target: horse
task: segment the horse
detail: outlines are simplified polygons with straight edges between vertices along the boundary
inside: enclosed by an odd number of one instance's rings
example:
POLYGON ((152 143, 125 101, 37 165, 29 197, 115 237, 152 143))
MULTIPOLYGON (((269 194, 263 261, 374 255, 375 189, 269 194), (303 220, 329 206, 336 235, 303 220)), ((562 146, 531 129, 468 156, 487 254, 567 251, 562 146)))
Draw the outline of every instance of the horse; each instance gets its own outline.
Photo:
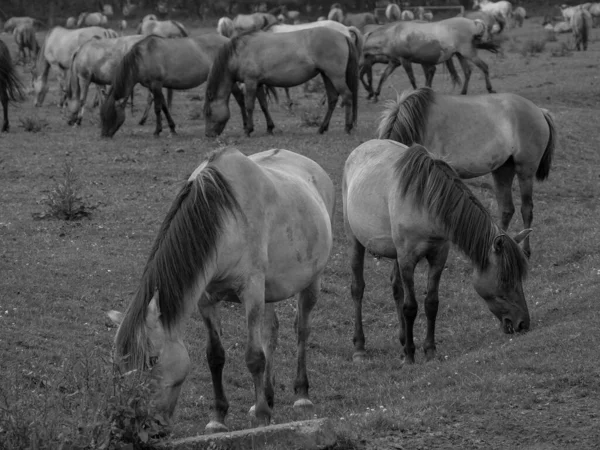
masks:
POLYGON ((233 25, 236 33, 246 33, 264 29, 271 25, 279 23, 278 19, 273 14, 258 12, 250 14, 238 14, 233 20, 233 25))
POLYGON ((592 16, 589 11, 583 9, 579 9, 571 16, 570 22, 576 49, 578 51, 582 50, 586 52, 588 44, 588 37, 592 27, 592 16))
POLYGON ((79 16, 76 26, 79 27, 83 27, 102 26, 107 25, 108 21, 107 16, 100 12, 95 12, 91 13, 83 12, 79 16))
POLYGON ((512 5, 509 1, 503 0, 495 2, 488 0, 474 0, 473 10, 479 9, 483 11, 489 12, 493 14, 501 14, 506 21, 510 20, 512 16, 512 5))
POLYGON ((181 387, 190 370, 190 360, 181 333, 192 312, 198 309, 208 332, 206 355, 213 382, 214 406, 211 419, 204 429, 209 433, 227 431, 225 420, 229 406, 223 387, 224 349, 221 342, 221 331, 218 306, 221 301, 241 303, 246 311, 247 342, 245 360, 254 383, 254 404, 250 411, 259 423, 264 425, 270 422, 274 400, 273 358, 278 336, 278 322, 274 304, 298 293, 295 331, 297 342, 297 369, 294 388, 297 398, 293 409, 307 413, 312 410, 306 366, 306 347, 310 331, 309 316, 319 296, 321 277, 332 248, 332 223, 335 205, 335 188, 327 173, 314 161, 287 150, 273 149, 246 156, 237 149, 229 148, 213 155, 199 165, 177 196, 162 225, 151 251, 137 291, 126 312, 109 311, 108 317, 119 325, 115 340, 115 360, 122 371, 149 370, 156 381, 153 405, 170 422, 181 387))
POLYGON ((339 4, 334 4, 331 9, 327 17, 328 20, 334 20, 343 24, 347 26, 353 26, 362 32, 367 25, 372 24, 378 24, 377 20, 373 13, 360 13, 354 14, 348 13, 344 13, 339 4))
POLYGON ((245 83, 245 104, 248 120, 244 128, 246 135, 250 135, 254 129, 253 120, 254 103, 257 96, 267 122, 267 131, 270 135, 274 127, 261 86, 274 87, 292 87, 303 83, 321 74, 326 88, 328 101, 328 109, 318 133, 326 132, 340 93, 346 108, 345 121, 345 130, 349 134, 357 119, 358 70, 359 58, 356 48, 351 39, 332 29, 325 27, 316 27, 287 33, 274 33, 256 32, 239 36, 233 39, 221 49, 208 77, 204 108, 206 128, 205 133, 207 137, 214 137, 221 134, 229 118, 228 102, 232 87, 236 81, 245 83))
MULTIPOLYGON (((380 86, 389 75, 400 63, 404 66, 412 86, 416 89, 416 83, 410 65, 404 62, 411 62, 433 66, 449 60, 456 54, 464 72, 465 78, 461 92, 466 95, 471 74, 469 60, 483 71, 488 92, 494 92, 489 79, 489 72, 487 64, 477 56, 477 49, 484 49, 497 54, 501 45, 489 40, 486 26, 482 21, 469 19, 461 17, 455 17, 436 22, 419 22, 415 21, 394 23, 382 28, 379 33, 383 42, 383 53, 389 58, 390 62, 380 81, 380 86)), ((425 84, 431 86, 434 70, 431 70, 425 84)), ((370 35, 374 36, 379 31, 375 30, 370 35)), ((365 53, 369 50, 365 41, 365 53)))
POLYGON ((530 317, 522 286, 528 267, 527 259, 518 244, 532 231, 528 228, 512 238, 498 227, 487 210, 444 160, 433 156, 421 145, 415 144, 410 147, 390 140, 375 139, 363 143, 350 154, 345 163, 342 185, 344 223, 349 244, 350 262, 352 272, 351 293, 355 309, 354 349, 353 360, 358 363, 366 359, 365 340, 362 321, 362 301, 365 284, 363 275, 365 250, 374 256, 394 259, 394 264, 391 279, 400 329, 399 336, 404 352, 404 363, 415 363, 414 324, 418 310, 414 282, 414 272, 418 262, 425 258, 429 264, 427 290, 424 304, 427 321, 427 333, 423 348, 427 360, 433 360, 436 354, 435 325, 439 300, 439 284, 452 243, 468 257, 473 266, 473 285, 476 291, 485 301, 491 312, 498 318, 505 333, 527 331, 530 327, 530 317))
MULTIPOLYGON (((468 179, 492 173, 502 230, 507 230, 515 210, 512 198, 512 185, 516 174, 520 188, 522 220, 525 228, 530 228, 533 218, 533 177, 540 181, 546 180, 550 173, 557 137, 553 117, 549 111, 518 95, 509 93, 487 95, 463 96, 436 93, 428 88, 421 88, 411 92, 406 91, 395 101, 390 101, 379 126, 379 138, 395 140, 406 145, 417 143, 425 146, 429 151, 442 157, 455 169, 461 178, 468 179)), ((528 257, 532 254, 528 237, 523 242, 524 252, 528 257)))
POLYGON ((385 10, 385 16, 388 22, 393 22, 401 20, 401 12, 400 8, 397 4, 393 3, 389 3, 391 4, 388 4, 385 10))
POLYGON ((9 19, 5 22, 3 27, 4 31, 8 33, 12 33, 17 26, 22 25, 30 25, 32 28, 37 29, 43 28, 43 24, 40 20, 30 17, 24 16, 26 17, 13 17, 9 19))
POLYGON ((72 29, 76 28, 77 20, 78 19, 72 16, 70 17, 68 17, 65 24, 65 28, 72 29))
POLYGON ((148 35, 154 34, 166 38, 171 38, 188 37, 189 34, 183 24, 177 21, 171 20, 162 21, 154 20, 146 20, 141 23, 139 34, 148 35))
POLYGON ((64 80, 65 82, 73 54, 80 45, 96 36, 102 38, 106 30, 101 27, 90 27, 72 30, 57 26, 48 33, 40 50, 34 67, 32 70, 33 84, 36 97, 34 102, 34 106, 41 106, 48 90, 47 80, 51 66, 55 67, 58 71, 59 84, 62 91, 58 106, 62 107, 65 99, 64 80))
POLYGON ((0 102, 3 108, 3 124, 0 132, 9 132, 8 104, 11 102, 22 101, 25 97, 24 92, 24 88, 14 65, 8 48, 4 41, 0 40, 0 102))
MULTIPOLYGON (((108 39, 93 38, 80 46, 73 55, 70 67, 67 85, 67 95, 69 116, 67 120, 69 125, 76 124, 80 126, 83 116, 89 87, 92 81, 97 85, 111 85, 117 67, 127 52, 138 42, 145 38, 142 34, 108 39)), ((132 94, 132 110, 133 108, 133 92, 132 94)))
MULTIPOLYGON (((175 134, 175 126, 162 92, 162 88, 181 90, 197 87, 206 81, 213 62, 220 48, 226 45, 229 40, 217 34, 206 34, 194 39, 190 38, 168 39, 154 35, 147 36, 132 46, 115 69, 109 93, 101 108, 101 136, 112 137, 118 130, 125 120, 125 103, 133 91, 134 86, 138 83, 150 90, 153 96, 156 119, 155 137, 162 131, 161 110, 165 113, 171 132, 175 134)), ((246 118, 241 90, 234 85, 233 93, 240 106, 245 124, 246 118)))
POLYGON ((470 11, 465 14, 464 17, 473 20, 479 20, 483 22, 486 26, 487 30, 489 34, 498 34, 502 32, 506 26, 506 21, 502 15, 498 13, 492 14, 494 13, 483 11, 470 11))
POLYGON ((588 10, 592 16, 593 20, 593 22, 597 27, 600 16, 600 3, 590 3, 585 6, 584 5, 584 9, 588 10))
POLYGON ((230 38, 232 37, 235 31, 234 27, 233 22, 230 18, 226 17, 221 17, 217 24, 217 33, 225 37, 230 38))
POLYGON ((565 4, 561 4, 563 5, 558 6, 565 21, 570 22, 571 19, 574 13, 578 10, 582 9, 582 5, 570 6, 569 6, 565 4))
POLYGON ((403 12, 402 10, 401 19, 403 21, 411 21, 415 19, 414 13, 412 11, 408 10, 404 10, 403 12))
POLYGON ((123 36, 126 29, 127 29, 128 25, 127 21, 123 19, 119 23, 119 28, 120 36, 123 36))
POLYGON ((25 50, 28 50, 30 61, 36 60, 40 50, 40 47, 35 35, 35 29, 29 24, 20 24, 13 30, 13 36, 18 49, 18 53, 19 59, 22 55, 23 64, 25 64, 27 60, 27 56, 25 50))
POLYGON ((513 17, 514 25, 520 27, 522 27, 525 19, 527 18, 527 14, 525 8, 524 8, 520 6, 516 8, 515 8, 513 12, 513 17))

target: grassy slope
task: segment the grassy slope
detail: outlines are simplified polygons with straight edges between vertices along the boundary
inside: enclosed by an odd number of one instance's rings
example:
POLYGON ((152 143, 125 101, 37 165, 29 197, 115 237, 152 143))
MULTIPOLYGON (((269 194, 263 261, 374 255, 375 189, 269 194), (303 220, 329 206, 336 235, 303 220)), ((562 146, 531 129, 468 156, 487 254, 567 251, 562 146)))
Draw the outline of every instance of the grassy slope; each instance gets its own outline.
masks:
MULTIPOLYGON (((349 294, 349 272, 341 219, 341 198, 336 216, 334 250, 325 275, 322 295, 313 316, 309 361, 311 394, 319 415, 338 419, 339 431, 357 446, 363 438, 374 449, 397 443, 407 448, 591 448, 600 441, 598 416, 600 372, 597 364, 600 278, 598 141, 596 85, 600 44, 593 42, 588 53, 558 58, 548 52, 560 43, 548 43, 543 54, 531 58, 509 51, 504 60, 485 54, 497 92, 517 92, 554 112, 560 140, 549 182, 535 184, 532 271, 525 288, 535 328, 524 336, 507 337, 472 288, 467 260, 453 250, 442 280, 437 339, 438 359, 426 365, 420 353, 415 367, 401 366, 395 311, 388 282, 391 263, 367 258, 364 316, 370 360, 360 367, 351 363, 353 310, 349 294)), ((113 140, 99 140, 97 111, 90 111, 81 128, 68 128, 56 109, 54 84, 44 107, 34 111, 30 101, 11 110, 12 132, 0 137, 0 371, 0 386, 25 437, 36 427, 52 441, 60 435, 90 439, 78 426, 103 421, 93 414, 112 384, 101 359, 109 353, 114 332, 104 315, 111 308, 125 309, 135 289, 153 238, 182 180, 194 169, 205 153, 222 144, 236 145, 248 154, 274 147, 289 148, 315 159, 330 173, 339 190, 343 162, 354 147, 373 136, 381 106, 361 101, 359 130, 349 137, 344 134, 342 113, 337 109, 328 134, 318 137, 314 128, 300 127, 301 108, 314 108, 321 94, 305 99, 300 88, 292 92, 302 105, 295 116, 274 105, 275 137, 265 136, 263 116, 257 112, 255 137, 243 137, 237 108, 219 143, 203 138, 203 122, 197 118, 202 103, 188 100, 192 93, 177 93, 174 113, 179 135, 152 138, 153 124, 140 128, 131 116, 113 140), (40 202, 58 180, 65 160, 71 161, 81 178, 85 203, 99 206, 91 219, 75 223, 32 220, 32 214, 45 209, 40 202), (37 114, 50 124, 41 134, 26 133, 18 127, 20 117, 37 114)), ((201 432, 207 422, 213 392, 204 358, 204 332, 197 317, 188 327, 187 340, 195 369, 182 390, 175 433, 176 437, 201 432)), ((238 305, 223 305, 224 341, 228 358, 225 377, 231 407, 228 422, 232 429, 247 427, 246 411, 252 402, 252 385, 243 360, 244 347, 243 314, 238 305)), ((294 339, 292 335, 293 301, 278 305, 281 324, 275 422, 293 420, 294 339)), ((485 204, 495 210, 490 176, 468 182, 485 204)), ((529 23, 506 48, 518 49, 532 36, 541 36, 540 26, 529 23)), ((409 86, 400 69, 384 91, 384 99, 409 86)), ((434 86, 445 92, 452 90, 446 73, 440 70, 434 86)), ((476 71, 470 85, 471 93, 483 93, 483 80, 476 71)), ((424 338, 424 317, 421 306, 415 334, 424 338)), ((424 269, 419 266, 418 293, 424 293, 424 269)), ((0 445, 10 429, 5 420, 0 431, 0 445)), ((513 230, 522 226, 518 212, 513 230)), ((140 106, 146 94, 136 97, 140 106)))

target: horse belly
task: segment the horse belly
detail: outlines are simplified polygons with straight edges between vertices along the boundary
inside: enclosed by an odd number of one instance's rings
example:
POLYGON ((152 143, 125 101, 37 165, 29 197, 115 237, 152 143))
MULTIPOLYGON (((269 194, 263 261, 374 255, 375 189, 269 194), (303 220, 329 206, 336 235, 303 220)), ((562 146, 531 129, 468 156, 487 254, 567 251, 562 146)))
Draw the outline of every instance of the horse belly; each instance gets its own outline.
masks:
POLYGON ((442 45, 439 41, 435 40, 421 39, 417 38, 409 41, 407 47, 402 51, 406 53, 406 57, 415 63, 422 64, 437 64, 449 58, 452 54, 449 48, 442 45))
POLYGON ((271 70, 267 70, 264 74, 262 78, 266 84, 281 87, 294 87, 316 76, 319 73, 313 63, 302 58, 295 61, 295 64, 291 65, 290 66, 289 61, 285 61, 272 67, 271 70))

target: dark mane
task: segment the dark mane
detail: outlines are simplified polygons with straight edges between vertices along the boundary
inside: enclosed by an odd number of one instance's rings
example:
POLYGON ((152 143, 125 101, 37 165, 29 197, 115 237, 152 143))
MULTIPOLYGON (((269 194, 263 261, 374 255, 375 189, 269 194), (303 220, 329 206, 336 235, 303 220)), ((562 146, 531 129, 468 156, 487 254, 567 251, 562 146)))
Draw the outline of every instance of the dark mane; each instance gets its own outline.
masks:
POLYGON ((378 127, 378 139, 391 139, 409 146, 413 144, 423 144, 423 139, 427 125, 427 119, 430 105, 435 101, 435 93, 431 88, 423 87, 412 91, 404 91, 395 101, 391 100, 387 102, 385 110, 382 114, 380 123, 378 127))
POLYGON ((150 252, 137 292, 126 313, 117 335, 116 344, 117 353, 126 358, 133 368, 143 368, 150 348, 145 329, 145 322, 149 302, 157 293, 161 324, 168 330, 177 324, 181 317, 184 307, 184 296, 196 283, 199 275, 204 274, 217 249, 220 237, 226 225, 226 218, 241 212, 232 187, 227 179, 210 163, 221 154, 209 156, 207 164, 193 180, 186 182, 174 201, 163 222, 150 252))
POLYGON ((207 79, 205 95, 206 100, 204 106, 204 111, 205 115, 210 115, 210 102, 216 97, 218 90, 223 78, 229 75, 229 61, 236 51, 236 48, 238 37, 234 37, 228 42, 220 48, 215 58, 207 79))
POLYGON ((499 283, 503 286, 512 286, 527 276, 527 259, 517 243, 504 233, 498 234, 498 230, 489 212, 462 181, 449 164, 434 157, 421 145, 415 144, 404 153, 395 165, 395 171, 399 179, 400 195, 404 197, 410 193, 415 203, 425 209, 445 227, 451 241, 455 244, 475 263, 479 270, 485 270, 488 262, 488 254, 496 239, 501 239, 501 261, 498 273, 499 283))

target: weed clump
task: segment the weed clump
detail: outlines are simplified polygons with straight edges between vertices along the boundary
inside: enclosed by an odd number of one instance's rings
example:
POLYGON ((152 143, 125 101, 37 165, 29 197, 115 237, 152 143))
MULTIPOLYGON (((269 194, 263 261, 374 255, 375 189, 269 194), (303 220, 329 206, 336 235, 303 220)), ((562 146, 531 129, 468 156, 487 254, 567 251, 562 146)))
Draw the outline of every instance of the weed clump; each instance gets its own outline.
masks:
POLYGON ((547 40, 544 37, 539 39, 529 39, 523 43, 521 50, 522 56, 533 56, 544 52, 547 40))
POLYGON ((20 125, 25 131, 29 132, 36 133, 41 131, 48 126, 47 121, 36 116, 26 116, 24 117, 19 117, 20 125))

